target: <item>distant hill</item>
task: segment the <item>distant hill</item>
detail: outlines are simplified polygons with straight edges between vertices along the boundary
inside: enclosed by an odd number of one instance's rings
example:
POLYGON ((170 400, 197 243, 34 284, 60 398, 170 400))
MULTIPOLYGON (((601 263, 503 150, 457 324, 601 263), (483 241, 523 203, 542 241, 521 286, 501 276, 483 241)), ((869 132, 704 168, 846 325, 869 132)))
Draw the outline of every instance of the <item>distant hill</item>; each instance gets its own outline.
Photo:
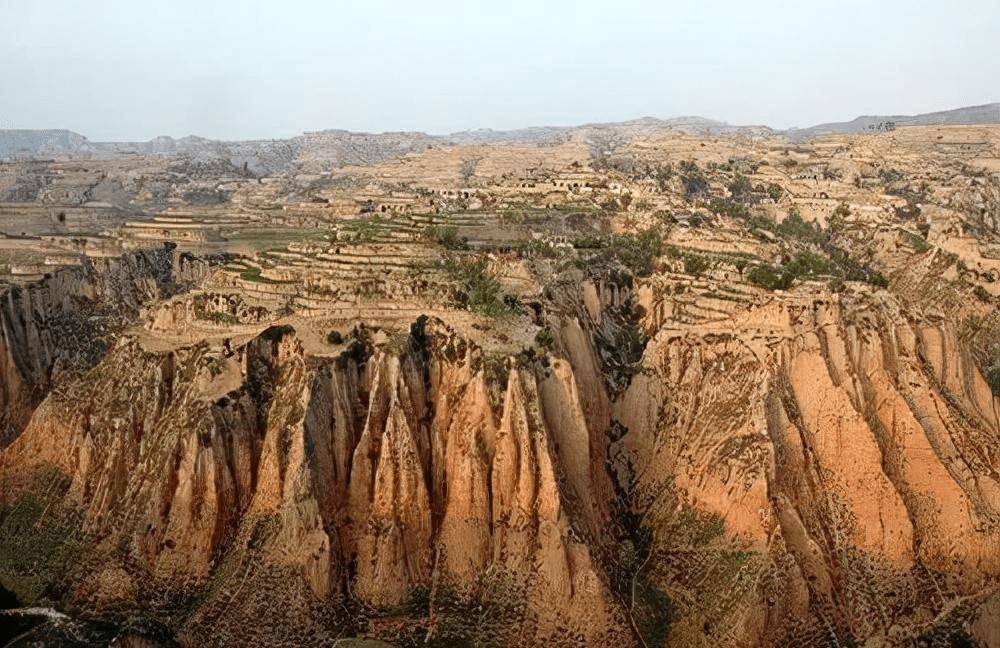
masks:
POLYGON ((783 131, 779 132, 794 139, 809 139, 818 135, 834 133, 858 133, 888 122, 893 122, 897 126, 995 124, 1000 123, 1000 102, 915 115, 872 115, 860 116, 850 121, 821 124, 807 128, 783 131))
POLYGON ((315 169, 371 164, 390 158, 421 151, 438 144, 480 144, 522 142, 544 142, 573 137, 583 137, 596 152, 604 151, 632 138, 670 131, 701 135, 741 135, 756 136, 778 134, 801 140, 828 133, 848 133, 863 132, 881 123, 894 122, 897 126, 948 124, 1000 124, 1000 102, 912 116, 902 115, 862 116, 847 122, 828 123, 807 128, 777 131, 765 126, 740 126, 696 116, 663 119, 648 117, 629 121, 568 126, 536 127, 503 131, 488 129, 469 130, 443 135, 431 135, 420 132, 358 133, 341 130, 316 131, 286 139, 237 141, 222 141, 193 136, 178 138, 163 136, 144 142, 94 142, 70 130, 0 130, 0 158, 33 158, 64 155, 90 155, 100 157, 132 154, 149 155, 184 155, 203 161, 222 160, 260 174, 305 167, 315 169))
POLYGON ((15 130, 0 130, 0 156, 22 155, 35 155, 49 153, 67 153, 76 152, 87 143, 87 139, 82 135, 65 129, 39 130, 13 129, 15 130))

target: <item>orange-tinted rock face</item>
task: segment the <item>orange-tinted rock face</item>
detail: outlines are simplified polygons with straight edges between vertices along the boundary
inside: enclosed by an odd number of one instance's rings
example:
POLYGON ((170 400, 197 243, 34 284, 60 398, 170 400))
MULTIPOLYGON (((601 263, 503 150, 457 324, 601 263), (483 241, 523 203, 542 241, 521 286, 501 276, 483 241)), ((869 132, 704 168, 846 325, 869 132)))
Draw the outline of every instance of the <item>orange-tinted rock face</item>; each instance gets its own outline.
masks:
POLYGON ((635 465, 631 476, 653 533, 651 552, 657 564, 650 577, 680 597, 686 617, 697 622, 671 630, 726 639, 739 632, 739 644, 769 643, 793 636, 796 642, 824 644, 832 636, 888 636, 911 624, 927 624, 942 612, 933 601, 975 599, 995 586, 1000 570, 1000 530, 996 472, 988 467, 1000 434, 996 404, 948 325, 930 327, 892 319, 888 307, 870 309, 815 302, 797 307, 771 335, 745 334, 737 328, 730 335, 662 332, 647 346, 644 363, 652 375, 638 376, 617 406, 617 417, 629 430, 616 447, 635 465), (700 579, 677 563, 696 564, 700 579))
MULTIPOLYGON (((509 368, 499 409, 491 402, 479 352, 436 332, 425 349, 374 350, 366 357, 308 363, 293 331, 274 327, 227 358, 211 354, 204 345, 170 354, 150 354, 128 341, 112 351, 99 366, 44 402, 23 434, 3 453, 0 465, 5 503, 14 504, 34 490, 47 473, 57 472, 65 486, 47 496, 62 510, 79 512, 81 536, 100 547, 80 574, 121 563, 130 577, 129 587, 176 593, 206 591, 199 614, 222 614, 226 602, 215 581, 224 580, 227 594, 239 588, 227 571, 237 562, 249 578, 265 565, 306 586, 309 599, 331 605, 361 605, 377 616, 413 605, 421 597, 442 597, 453 605, 504 604, 507 616, 489 620, 491 632, 560 641, 629 635, 588 545, 605 503, 594 502, 589 436, 569 365, 552 367, 541 388, 534 370, 509 368), (204 397, 223 376, 225 363, 237 363, 242 378, 237 387, 214 401, 204 397), (574 472, 565 482, 557 444, 574 472), (563 499, 572 499, 578 519, 568 514, 563 499)), ((197 618, 190 636, 198 636, 197 618)))
POLYGON ((16 549, 26 560, 0 573, 26 590, 57 582, 78 605, 94 610, 149 609, 184 642, 321 644, 346 632, 400 640, 474 641, 504 645, 762 645, 828 645, 854 637, 879 637, 896 644, 935 628, 962 626, 990 637, 990 597, 1000 576, 1000 502, 995 463, 1000 431, 997 404, 948 324, 915 323, 889 302, 868 305, 818 299, 764 307, 723 333, 694 326, 684 329, 655 326, 628 387, 613 395, 594 332, 616 301, 594 287, 576 317, 551 320, 555 340, 546 354, 496 358, 432 320, 424 335, 353 349, 335 358, 310 357, 291 327, 272 327, 234 350, 213 350, 206 344, 157 354, 126 337, 93 369, 61 384, 35 410, 23 433, 0 454, 0 495, 5 513, 4 557, 16 549), (9 544, 26 537, 34 549, 9 544))

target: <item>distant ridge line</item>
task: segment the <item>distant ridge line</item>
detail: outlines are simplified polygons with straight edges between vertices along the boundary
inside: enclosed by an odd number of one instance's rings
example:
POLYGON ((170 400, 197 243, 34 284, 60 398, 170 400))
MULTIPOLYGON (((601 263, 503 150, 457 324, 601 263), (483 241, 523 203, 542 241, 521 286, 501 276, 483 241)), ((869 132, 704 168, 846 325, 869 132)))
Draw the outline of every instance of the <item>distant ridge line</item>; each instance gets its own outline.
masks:
POLYGON ((627 134, 666 129, 699 134, 725 134, 780 135, 796 140, 807 140, 819 135, 863 132, 883 122, 895 122, 896 126, 919 125, 957 125, 1000 124, 1000 102, 912 115, 861 115, 849 121, 824 123, 809 127, 780 130, 764 126, 740 126, 698 116, 684 116, 665 119, 648 117, 618 122, 584 124, 573 126, 539 126, 508 130, 476 129, 438 135, 415 131, 402 131, 375 133, 353 132, 341 129, 312 130, 290 138, 225 141, 190 135, 183 137, 159 136, 144 142, 97 142, 68 129, 0 129, 0 157, 33 158, 42 155, 87 154, 101 156, 133 153, 149 155, 199 155, 236 158, 258 156, 262 150, 271 153, 281 150, 283 156, 292 155, 298 150, 328 147, 331 162, 354 163, 360 161, 376 161, 390 155, 419 151, 436 144, 477 144, 545 141, 583 131, 617 131, 627 134), (372 152, 353 159, 334 150, 340 146, 345 149, 363 142, 372 152))

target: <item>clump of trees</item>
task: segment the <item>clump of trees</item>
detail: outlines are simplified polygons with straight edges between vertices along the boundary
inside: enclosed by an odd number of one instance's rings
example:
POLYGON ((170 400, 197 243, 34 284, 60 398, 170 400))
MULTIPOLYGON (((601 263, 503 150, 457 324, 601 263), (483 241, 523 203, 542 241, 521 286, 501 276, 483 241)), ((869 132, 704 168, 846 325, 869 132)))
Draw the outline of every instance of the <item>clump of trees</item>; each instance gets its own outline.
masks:
POLYGON ((776 267, 769 264, 763 264, 752 268, 748 274, 748 280, 756 285, 772 290, 780 289, 785 291, 792 286, 795 280, 802 278, 808 278, 833 274, 833 269, 829 261, 818 255, 808 251, 797 253, 793 259, 782 266, 776 267))
POLYGON ((522 312, 517 296, 506 293, 496 275, 490 271, 485 260, 459 259, 449 259, 445 264, 445 271, 460 284, 455 298, 462 308, 478 314, 490 317, 508 317, 522 312))
POLYGON ((749 210, 745 205, 730 198, 713 197, 709 202, 708 206, 709 210, 718 215, 731 217, 737 219, 747 219, 751 218, 751 214, 749 210))
POLYGON ((800 240, 806 242, 820 243, 825 236, 817 223, 805 221, 797 210, 793 210, 779 223, 765 216, 757 214, 749 215, 745 220, 748 228, 765 230, 781 237, 800 240))
POLYGON ((459 235, 457 226, 439 225, 432 225, 425 228, 422 233, 423 238, 433 241, 445 248, 451 250, 460 250, 467 249, 467 239, 459 235))
POLYGON ((709 266, 709 262, 704 256, 693 254, 685 254, 683 260, 685 273, 697 276, 701 275, 709 266))
POLYGON ((859 281, 883 288, 888 286, 888 281, 880 272, 855 262, 842 252, 825 257, 810 251, 800 251, 790 261, 780 266, 765 264, 758 265, 752 268, 746 277, 750 282, 770 290, 788 290, 797 279, 811 279, 826 276, 834 277, 831 283, 837 291, 843 288, 843 281, 859 281))
POLYGON ((708 181, 703 172, 694 161, 682 161, 679 165, 680 178, 683 186, 685 195, 690 199, 704 195, 708 191, 709 185, 708 181))
POLYGON ((751 201, 753 191, 753 187, 749 179, 740 173, 735 173, 733 180, 726 186, 733 200, 742 203, 747 203, 751 201))
POLYGON ((589 250, 590 254, 582 254, 579 260, 581 267, 590 268, 601 265, 620 263, 637 276, 647 276, 653 273, 656 258, 663 253, 664 249, 662 233, 658 227, 654 227, 637 234, 612 234, 582 238, 573 243, 577 249, 589 250))

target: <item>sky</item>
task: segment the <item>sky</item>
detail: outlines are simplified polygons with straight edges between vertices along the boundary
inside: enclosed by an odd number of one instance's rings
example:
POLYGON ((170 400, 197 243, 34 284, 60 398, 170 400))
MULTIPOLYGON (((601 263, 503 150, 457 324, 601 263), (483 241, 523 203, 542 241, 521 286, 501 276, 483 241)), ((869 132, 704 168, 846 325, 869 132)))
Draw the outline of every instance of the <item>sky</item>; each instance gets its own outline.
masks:
POLYGON ((781 128, 847 120, 861 114, 909 114, 1000 101, 1000 0, 756 1, 515 0, 495 1, 286 0, 266 2, 251 0, 0 0, 0 128, 68 128, 95 140, 145 140, 161 135, 243 139, 285 137, 328 127, 371 132, 415 130, 438 134, 476 128, 503 129, 689 115, 781 128))

